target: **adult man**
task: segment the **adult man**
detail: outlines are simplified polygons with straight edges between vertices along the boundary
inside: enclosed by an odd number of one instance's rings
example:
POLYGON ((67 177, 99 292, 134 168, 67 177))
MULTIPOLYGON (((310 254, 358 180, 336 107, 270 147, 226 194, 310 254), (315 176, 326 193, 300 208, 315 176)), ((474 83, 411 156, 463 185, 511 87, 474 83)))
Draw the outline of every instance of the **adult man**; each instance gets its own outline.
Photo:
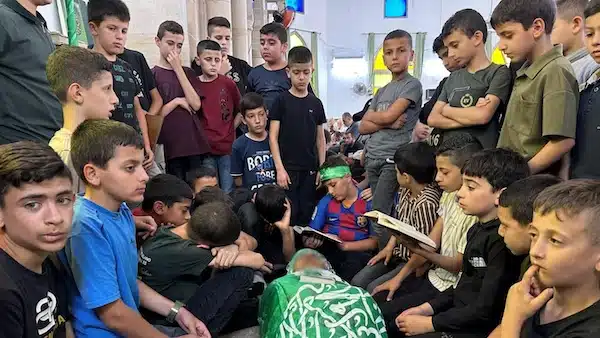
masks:
POLYGON ((355 140, 357 138, 361 135, 360 134, 358 128, 358 122, 354 122, 352 116, 349 112, 345 112, 342 116, 342 120, 347 129, 346 128, 346 132, 350 132, 355 140))
POLYGON ((354 153, 355 153, 360 150, 364 149, 364 146, 360 141, 356 140, 356 139, 352 133, 348 127, 343 136, 343 141, 340 147, 340 153, 347 157, 354 153))

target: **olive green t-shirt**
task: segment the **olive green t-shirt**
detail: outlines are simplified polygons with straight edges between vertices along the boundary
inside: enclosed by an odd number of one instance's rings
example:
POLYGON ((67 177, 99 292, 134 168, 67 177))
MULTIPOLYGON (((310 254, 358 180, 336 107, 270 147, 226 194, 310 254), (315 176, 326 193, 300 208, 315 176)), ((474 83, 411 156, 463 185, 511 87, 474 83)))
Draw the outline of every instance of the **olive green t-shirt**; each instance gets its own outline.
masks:
POLYGON ((531 64, 527 62, 518 70, 513 89, 507 108, 506 117, 500 133, 498 147, 509 148, 530 159, 538 153, 552 137, 575 138, 576 130, 576 120, 579 96, 578 83, 572 67, 569 62, 562 54, 562 48, 559 44, 531 64))

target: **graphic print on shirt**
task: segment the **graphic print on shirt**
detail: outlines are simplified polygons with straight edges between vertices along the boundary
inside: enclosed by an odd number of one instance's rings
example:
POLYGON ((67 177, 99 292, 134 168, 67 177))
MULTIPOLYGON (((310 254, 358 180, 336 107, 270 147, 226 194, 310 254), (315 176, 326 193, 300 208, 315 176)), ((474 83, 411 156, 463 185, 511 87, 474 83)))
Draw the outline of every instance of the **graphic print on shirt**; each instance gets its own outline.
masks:
POLYGON ((47 296, 41 299, 37 302, 35 310, 36 316, 35 320, 36 322, 38 333, 41 337, 52 337, 52 333, 57 329, 59 325, 64 324, 65 320, 62 316, 57 316, 58 304, 57 300, 55 296, 52 292, 48 291, 47 296))
POLYGON ((255 176, 254 179, 255 184, 253 184, 250 188, 251 191, 261 187, 266 184, 271 184, 275 183, 276 178, 275 173, 275 167, 273 158, 269 150, 264 150, 262 151, 258 151, 253 155, 246 158, 246 165, 247 171, 255 176))
POLYGON ((115 81, 124 84, 120 86, 115 86, 115 87, 123 89, 118 93, 119 101, 117 105, 117 109, 123 112, 123 118, 129 120, 136 118, 134 115, 134 103, 133 105, 134 98, 130 96, 130 91, 126 89, 130 89, 132 85, 136 87, 135 79, 130 76, 124 76, 128 75, 126 68, 119 64, 115 63, 114 62, 113 67, 114 76, 113 77, 115 81), (129 86, 124 83, 129 82, 129 86))
POLYGON ((219 98, 221 113, 221 117, 223 121, 228 121, 232 116, 232 112, 228 107, 230 106, 229 102, 230 98, 230 96, 229 96, 226 88, 224 88, 220 90, 220 98, 219 98))

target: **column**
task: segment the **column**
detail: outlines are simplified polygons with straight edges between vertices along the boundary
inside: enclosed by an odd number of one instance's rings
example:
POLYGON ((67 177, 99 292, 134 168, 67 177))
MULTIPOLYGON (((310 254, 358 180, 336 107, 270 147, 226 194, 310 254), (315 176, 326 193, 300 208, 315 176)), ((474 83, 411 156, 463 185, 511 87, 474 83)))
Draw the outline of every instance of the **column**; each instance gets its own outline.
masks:
POLYGON ((248 4, 247 0, 231 0, 231 9, 232 17, 231 21, 232 25, 232 34, 233 56, 247 61, 249 48, 247 35, 248 33, 248 4))
POLYGON ((253 15, 254 13, 254 20, 252 36, 252 65, 255 66, 262 64, 264 62, 260 54, 260 28, 267 23, 267 19, 266 0, 254 0, 253 15))
POLYGON ((207 18, 209 19, 213 17, 219 16, 224 17, 231 21, 232 17, 231 4, 231 0, 206 0, 206 8, 207 18))

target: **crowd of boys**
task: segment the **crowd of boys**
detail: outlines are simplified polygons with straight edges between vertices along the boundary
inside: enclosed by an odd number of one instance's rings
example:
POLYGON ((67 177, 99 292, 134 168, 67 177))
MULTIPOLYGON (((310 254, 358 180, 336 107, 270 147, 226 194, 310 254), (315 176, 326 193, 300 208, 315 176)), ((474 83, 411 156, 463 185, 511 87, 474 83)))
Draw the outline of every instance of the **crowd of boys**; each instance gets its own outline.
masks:
POLYGON ((268 23, 259 32, 263 65, 254 68, 230 55, 231 24, 224 18, 211 18, 208 25, 209 39, 199 42, 191 69, 182 65, 180 55, 186 33, 178 22, 164 21, 157 30, 158 63, 151 70, 141 54, 125 49, 130 16, 122 0, 90 0, 87 10, 94 48, 34 46, 44 25, 34 0, 0 2, 0 16, 22 27, 22 31, 0 24, 0 65, 18 65, 16 53, 32 53, 47 68, 43 78, 36 69, 24 80, 24 70, 0 67, 0 75, 7 80, 7 92, 0 96, 4 117, 0 125, 0 294, 0 337, 209 337, 256 325, 258 299, 266 283, 280 276, 300 246, 321 251, 341 278, 370 292, 382 311, 389 337, 597 337, 600 333, 600 223, 600 166, 593 155, 600 121, 594 114, 600 79, 600 0, 501 0, 489 21, 499 37, 499 48, 519 67, 514 75, 506 66, 493 64, 485 53, 487 21, 473 9, 459 10, 446 22, 433 47, 450 73, 423 107, 421 82, 407 73, 413 55, 411 34, 395 29, 383 39, 384 62, 392 74, 392 81, 378 91, 358 125, 344 115, 348 129, 336 154, 327 154, 325 109, 310 87, 313 55, 305 46, 287 50, 287 32, 280 23, 268 23), (382 227, 364 214, 374 210, 389 214, 432 239, 435 249, 402 234, 382 227), (44 117, 25 99, 23 115, 16 114, 15 102, 29 95, 14 89, 25 83, 49 109, 62 104, 62 128, 55 110, 44 117), (366 180, 357 183, 350 158, 364 164, 366 180), (164 149, 166 174, 155 157, 159 143, 164 149), (33 37, 24 44, 13 42, 18 35, 33 37), (356 134, 369 135, 363 147, 356 134))

